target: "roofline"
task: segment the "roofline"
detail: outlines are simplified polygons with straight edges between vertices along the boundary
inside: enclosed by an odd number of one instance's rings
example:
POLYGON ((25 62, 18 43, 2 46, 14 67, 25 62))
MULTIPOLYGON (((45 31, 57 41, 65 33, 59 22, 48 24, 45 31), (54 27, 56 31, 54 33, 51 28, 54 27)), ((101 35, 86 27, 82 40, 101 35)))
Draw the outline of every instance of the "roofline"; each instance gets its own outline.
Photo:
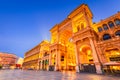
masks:
POLYGON ((102 22, 109 20, 109 19, 118 15, 120 15, 120 14, 119 10, 118 12, 106 18, 102 19, 97 22, 96 21, 94 25, 97 25, 101 23, 102 22))
POLYGON ((79 5, 81 6, 79 6, 71 12, 68 16, 69 19, 69 16, 82 6, 84 5, 87 6, 87 7, 89 10, 92 16, 93 19, 93 14, 91 10, 87 4, 83 3, 81 4, 79 5))
POLYGON ((13 55, 17 57, 19 57, 17 55, 13 53, 1 52, 0 53, 4 54, 8 54, 13 55))
POLYGON ((53 31, 51 30, 60 24, 56 24, 48 31, 53 31))

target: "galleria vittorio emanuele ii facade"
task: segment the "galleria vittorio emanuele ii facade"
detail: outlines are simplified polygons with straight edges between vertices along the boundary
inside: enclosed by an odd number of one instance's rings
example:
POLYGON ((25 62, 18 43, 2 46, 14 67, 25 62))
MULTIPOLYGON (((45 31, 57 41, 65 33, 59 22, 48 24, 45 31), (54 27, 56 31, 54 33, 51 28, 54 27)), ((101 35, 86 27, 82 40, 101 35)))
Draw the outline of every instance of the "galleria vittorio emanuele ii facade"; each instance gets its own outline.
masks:
POLYGON ((50 71, 69 71, 84 72, 101 74, 104 73, 120 73, 120 12, 118 12, 115 14, 111 16, 96 23, 93 23, 92 21, 93 15, 91 11, 87 5, 86 4, 82 4, 68 15, 66 19, 64 19, 61 23, 57 24, 50 29, 51 36, 51 40, 50 41, 44 40, 39 44, 27 52, 25 53, 24 58, 23 68, 26 69, 49 70, 50 71))

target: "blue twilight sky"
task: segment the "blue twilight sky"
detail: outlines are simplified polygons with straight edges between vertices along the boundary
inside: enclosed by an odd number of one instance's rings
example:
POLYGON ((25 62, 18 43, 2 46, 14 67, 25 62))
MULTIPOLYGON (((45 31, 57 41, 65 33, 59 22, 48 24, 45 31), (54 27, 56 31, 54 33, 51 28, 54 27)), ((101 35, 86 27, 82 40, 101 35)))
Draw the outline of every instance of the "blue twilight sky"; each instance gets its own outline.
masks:
POLYGON ((49 30, 57 23, 59 23, 66 18, 71 11, 72 11, 81 4, 84 3, 88 4, 94 16, 93 21, 96 22, 101 21, 99 20, 104 19, 116 13, 118 12, 116 11, 120 11, 120 0, 0 0, 0 52, 4 52, 13 53, 17 55, 18 56, 23 57, 25 52, 29 50, 41 42, 42 40, 47 39, 49 40, 50 38, 50 34, 49 30))

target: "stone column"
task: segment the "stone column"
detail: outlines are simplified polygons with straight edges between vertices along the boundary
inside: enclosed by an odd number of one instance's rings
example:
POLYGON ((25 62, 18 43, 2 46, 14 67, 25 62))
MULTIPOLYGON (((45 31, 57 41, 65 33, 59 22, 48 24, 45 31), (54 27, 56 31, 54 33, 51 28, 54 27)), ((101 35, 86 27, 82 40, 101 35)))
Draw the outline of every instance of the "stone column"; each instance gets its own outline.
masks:
POLYGON ((64 56, 65 68, 66 72, 68 69, 68 54, 67 50, 68 52, 67 47, 65 44, 64 48, 65 46, 64 56))
POLYGON ((57 50, 56 53, 56 62, 55 67, 55 71, 57 71, 61 69, 61 60, 60 62, 61 58, 61 55, 59 50, 57 50))
POLYGON ((42 70, 42 59, 40 65, 40 70, 42 70))
POLYGON ((58 60, 59 55, 58 57, 59 52, 58 54, 59 46, 59 35, 60 37, 59 29, 57 29, 57 35, 56 33, 57 37, 57 42, 56 46, 57 46, 55 53, 56 54, 55 67, 55 71, 57 71, 59 69, 58 64, 59 61, 58 60))
POLYGON ((41 60, 41 70, 43 70, 43 60, 41 60))
POLYGON ((37 65, 37 70, 39 70, 39 60, 38 58, 37 65))
POLYGON ((51 56, 52 58, 52 53, 50 53, 49 58, 49 67, 51 64, 51 58, 52 60, 51 56))
POLYGON ((56 53, 55 65, 55 71, 59 70, 58 69, 58 52, 56 48, 55 55, 56 53))
POLYGON ((52 57, 52 53, 50 51, 49 58, 48 70, 51 70, 49 69, 52 64, 51 63, 52 57))
POLYGON ((76 60, 76 72, 80 72, 79 69, 79 60, 78 56, 79 58, 78 54, 76 42, 74 44, 75 48, 75 52, 76 60))
POLYGON ((41 68, 41 66, 40 68, 41 64, 39 59, 39 71, 41 68))
POLYGON ((95 65, 96 69, 96 73, 98 74, 102 74, 101 67, 98 57, 94 44, 93 40, 91 39, 93 38, 89 38, 91 47, 92 49, 92 53, 95 65))
POLYGON ((58 56, 58 70, 61 70, 61 56, 60 52, 61 54, 60 49, 57 54, 58 56))
POLYGON ((68 54, 69 53, 65 52, 66 56, 65 54, 66 58, 66 70, 69 70, 68 61, 68 54))

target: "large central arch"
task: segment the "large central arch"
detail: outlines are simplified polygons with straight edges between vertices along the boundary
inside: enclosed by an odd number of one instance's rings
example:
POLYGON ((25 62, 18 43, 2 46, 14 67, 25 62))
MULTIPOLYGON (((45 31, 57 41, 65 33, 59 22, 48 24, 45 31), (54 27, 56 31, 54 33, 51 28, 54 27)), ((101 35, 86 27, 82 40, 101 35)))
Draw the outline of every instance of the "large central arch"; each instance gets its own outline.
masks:
POLYGON ((82 45, 79 49, 79 54, 81 58, 80 57, 81 61, 80 59, 81 63, 85 64, 86 63, 93 63, 92 51, 90 47, 91 46, 86 45, 82 45))
POLYGON ((88 45, 82 45, 79 49, 79 60, 80 64, 79 62, 80 66, 80 71, 85 72, 95 73, 96 71, 96 70, 93 58, 92 51, 91 47, 88 45))

